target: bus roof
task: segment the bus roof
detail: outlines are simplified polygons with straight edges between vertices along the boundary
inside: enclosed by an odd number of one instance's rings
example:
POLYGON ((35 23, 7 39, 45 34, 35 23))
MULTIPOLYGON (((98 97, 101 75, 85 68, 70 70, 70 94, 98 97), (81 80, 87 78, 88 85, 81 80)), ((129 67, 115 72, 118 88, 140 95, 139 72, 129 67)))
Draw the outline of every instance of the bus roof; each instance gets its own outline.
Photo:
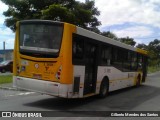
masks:
POLYGON ((89 38, 95 39, 102 42, 117 46, 123 48, 133 51, 146 55, 147 55, 147 51, 137 48, 134 47, 126 44, 119 41, 114 40, 110 38, 106 37, 91 31, 78 27, 77 28, 77 34, 88 37, 89 38))

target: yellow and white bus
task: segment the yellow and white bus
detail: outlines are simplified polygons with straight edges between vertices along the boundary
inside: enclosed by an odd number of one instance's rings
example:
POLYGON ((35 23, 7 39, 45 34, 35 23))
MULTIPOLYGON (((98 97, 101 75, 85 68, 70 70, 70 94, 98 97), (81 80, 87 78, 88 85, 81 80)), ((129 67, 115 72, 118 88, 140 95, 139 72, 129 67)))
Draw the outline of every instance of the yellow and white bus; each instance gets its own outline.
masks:
POLYGON ((53 21, 45 20, 26 20, 17 22, 16 27, 16 32, 14 53, 13 82, 14 87, 22 89, 34 91, 50 95, 66 98, 81 98, 96 95, 103 97, 107 96, 108 92, 131 86, 138 86, 145 80, 147 71, 147 52, 143 50, 132 47, 122 43, 100 35, 68 23, 57 22, 53 21))

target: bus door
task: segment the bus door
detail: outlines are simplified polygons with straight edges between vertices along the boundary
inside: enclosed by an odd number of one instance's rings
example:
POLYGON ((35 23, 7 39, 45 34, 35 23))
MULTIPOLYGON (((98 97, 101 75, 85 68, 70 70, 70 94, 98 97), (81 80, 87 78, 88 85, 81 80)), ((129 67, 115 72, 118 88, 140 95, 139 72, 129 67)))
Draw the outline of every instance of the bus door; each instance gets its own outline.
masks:
POLYGON ((143 56, 143 61, 142 68, 143 74, 142 78, 142 82, 145 82, 145 79, 147 75, 147 63, 148 65, 147 61, 147 57, 145 56, 143 56))
POLYGON ((85 75, 84 90, 84 95, 91 93, 94 93, 96 88, 96 84, 97 72, 97 57, 98 59, 97 54, 97 45, 89 42, 86 42, 85 45, 85 75))

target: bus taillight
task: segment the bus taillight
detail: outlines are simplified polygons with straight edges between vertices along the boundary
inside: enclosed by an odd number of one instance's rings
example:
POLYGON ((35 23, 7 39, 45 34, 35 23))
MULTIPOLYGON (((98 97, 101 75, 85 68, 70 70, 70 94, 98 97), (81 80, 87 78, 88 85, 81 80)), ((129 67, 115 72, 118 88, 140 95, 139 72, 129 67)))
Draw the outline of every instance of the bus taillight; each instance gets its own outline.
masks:
POLYGON ((59 81, 60 79, 61 72, 62 70, 62 66, 60 66, 60 69, 59 67, 57 74, 56 72, 56 77, 59 81))

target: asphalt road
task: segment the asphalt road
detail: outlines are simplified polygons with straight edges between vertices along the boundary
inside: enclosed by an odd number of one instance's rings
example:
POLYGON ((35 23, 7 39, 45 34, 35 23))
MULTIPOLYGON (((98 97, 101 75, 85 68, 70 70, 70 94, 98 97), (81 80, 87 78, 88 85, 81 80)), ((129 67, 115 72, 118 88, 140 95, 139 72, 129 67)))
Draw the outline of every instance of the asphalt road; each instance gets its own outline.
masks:
MULTIPOLYGON (((38 93, 31 92, 25 91, 16 91, 0 89, 0 111, 16 111, 14 110, 23 111, 63 111, 67 113, 65 114, 72 113, 71 111, 160 111, 160 101, 159 103, 160 97, 160 72, 157 72, 157 73, 149 75, 145 83, 144 83, 139 87, 137 88, 133 87, 116 91, 109 94, 109 96, 104 99, 100 99, 96 97, 92 97, 83 99, 64 99, 46 95, 42 95, 38 93)), ((96 118, 99 119, 101 118, 96 118)))

